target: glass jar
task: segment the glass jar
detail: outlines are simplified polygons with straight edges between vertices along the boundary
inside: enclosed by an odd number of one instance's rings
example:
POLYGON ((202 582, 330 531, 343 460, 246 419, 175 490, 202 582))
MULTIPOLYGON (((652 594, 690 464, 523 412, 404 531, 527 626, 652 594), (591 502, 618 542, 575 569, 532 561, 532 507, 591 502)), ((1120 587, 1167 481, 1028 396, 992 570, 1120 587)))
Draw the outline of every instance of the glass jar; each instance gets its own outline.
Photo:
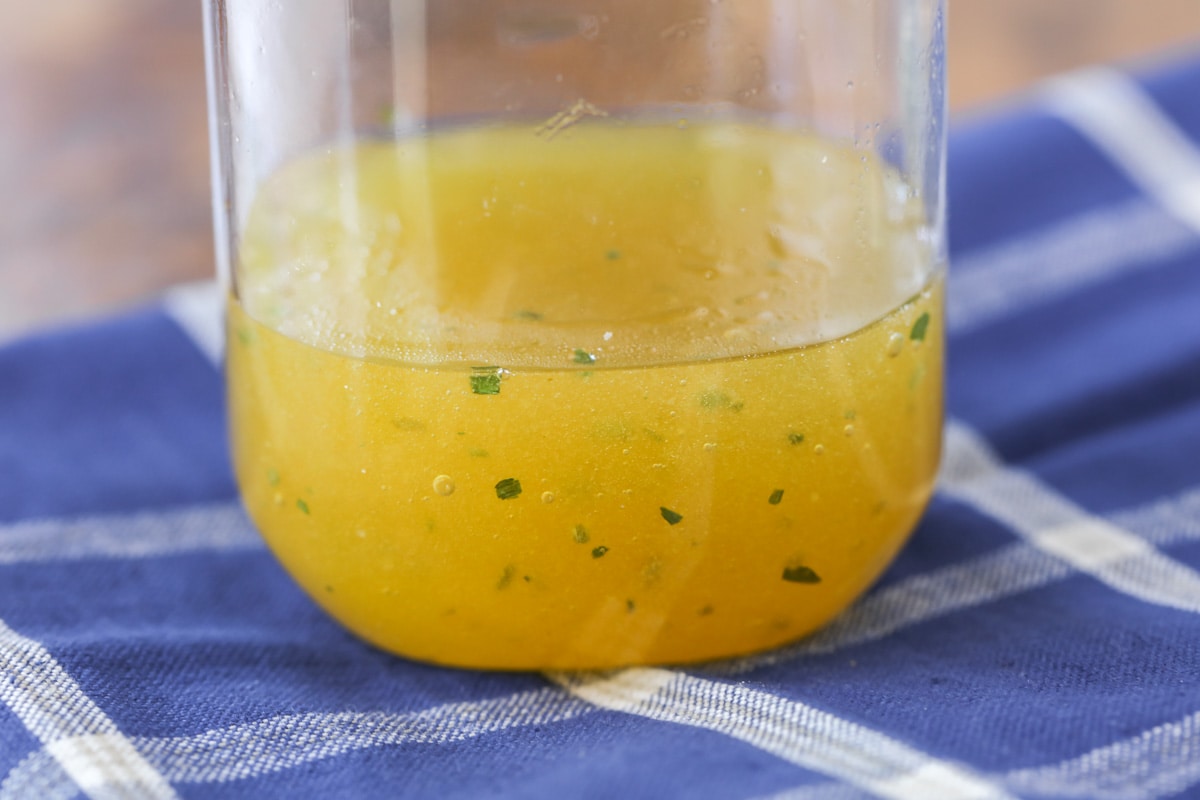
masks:
POLYGON ((871 585, 909 536, 932 492, 940 452, 943 358, 944 9, 941 0, 579 0, 353 0, 349 2, 207 1, 217 255, 228 294, 227 372, 233 460, 245 507, 279 560, 320 606, 371 643, 414 659, 483 669, 582 668, 689 662, 763 650, 806 635, 829 621, 871 585))

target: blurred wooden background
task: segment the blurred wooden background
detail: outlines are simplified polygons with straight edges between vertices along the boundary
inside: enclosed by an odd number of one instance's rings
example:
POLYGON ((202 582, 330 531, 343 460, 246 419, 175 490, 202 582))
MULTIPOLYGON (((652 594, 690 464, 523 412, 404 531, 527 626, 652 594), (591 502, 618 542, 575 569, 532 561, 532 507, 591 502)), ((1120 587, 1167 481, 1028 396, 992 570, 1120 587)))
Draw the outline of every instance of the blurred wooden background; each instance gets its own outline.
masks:
MULTIPOLYGON (((212 271, 209 177, 200 0, 0 0, 0 338, 136 303, 177 282, 207 277, 212 271)), ((950 105, 958 114, 1019 90, 1046 75, 1092 63, 1137 60, 1173 48, 1200 48, 1200 0, 949 0, 950 105)))

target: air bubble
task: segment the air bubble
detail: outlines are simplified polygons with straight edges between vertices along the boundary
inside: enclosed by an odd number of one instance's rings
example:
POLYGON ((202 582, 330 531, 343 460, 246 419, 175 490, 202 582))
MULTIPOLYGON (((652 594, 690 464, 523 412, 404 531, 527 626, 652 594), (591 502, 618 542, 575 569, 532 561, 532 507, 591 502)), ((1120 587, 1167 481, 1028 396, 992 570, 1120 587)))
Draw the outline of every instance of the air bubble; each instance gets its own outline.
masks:
POLYGON ((899 333, 894 333, 889 336, 887 344, 887 355, 892 358, 898 357, 901 353, 903 349, 905 341, 905 337, 899 333))
POLYGON ((550 504, 554 502, 555 498, 555 494, 550 491, 546 491, 541 494, 541 501, 545 504, 550 504))
POLYGON ((450 496, 455 490, 455 484, 453 480, 450 476, 442 474, 437 476, 433 481, 433 488, 436 493, 443 496, 450 496))
POLYGON ((823 455, 825 451, 824 445, 818 444, 813 448, 813 452, 817 455, 823 455))
POLYGON ((851 424, 847 424, 844 428, 844 434, 848 437, 854 436, 855 431, 855 427, 851 424))

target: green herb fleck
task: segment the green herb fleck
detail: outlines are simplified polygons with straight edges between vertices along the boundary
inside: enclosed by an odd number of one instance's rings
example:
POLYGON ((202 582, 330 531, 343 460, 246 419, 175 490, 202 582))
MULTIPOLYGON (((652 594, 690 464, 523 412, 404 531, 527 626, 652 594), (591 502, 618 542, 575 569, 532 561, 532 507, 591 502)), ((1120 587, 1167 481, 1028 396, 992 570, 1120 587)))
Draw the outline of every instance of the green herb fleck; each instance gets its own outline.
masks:
POLYGON ((608 552, 609 548, 605 546, 601 545, 596 547, 592 550, 592 556, 595 560, 601 558, 608 552))
POLYGON ((590 539, 589 533, 583 525, 578 524, 574 526, 573 533, 573 538, 576 543, 583 544, 587 543, 590 539))
POLYGON ((635 602, 632 598, 626 600, 626 604, 627 612, 630 613, 634 612, 636 607, 635 602))
POLYGON ((784 568, 782 575, 783 580, 790 582, 806 584, 813 584, 820 583, 821 579, 814 570, 806 566, 793 566, 784 568))
POLYGON ((773 505, 778 505, 781 501, 785 490, 777 489, 773 491, 768 500, 769 503, 773 505))
POLYGON ((682 515, 666 507, 660 507, 660 512, 664 520, 666 520, 672 526, 677 524, 684 519, 682 515))
POLYGON ((700 404, 703 408, 712 409, 730 408, 736 411, 741 410, 743 404, 735 402, 729 394, 717 389, 710 389, 702 393, 699 399, 700 404))
POLYGON ((698 612, 698 616, 707 616, 712 614, 714 610, 713 605, 704 605, 698 612))
POLYGON ((501 377, 500 368, 493 366, 473 367, 470 377, 471 392, 481 395, 499 395, 501 388, 501 377))
POLYGON ((519 480, 514 478, 507 478, 498 482, 495 486, 495 490, 498 498, 502 500, 515 498, 521 494, 522 490, 521 484, 519 480))
POLYGON ((333 587, 330 585, 326 585, 325 584, 324 589, 327 593, 333 593, 334 591, 333 587))
POLYGON ((489 457, 489 453, 487 450, 476 448, 468 450, 468 454, 473 457, 480 458, 485 458, 489 457))
POLYGON ((593 372, 589 370, 590 371, 583 371, 579 373, 580 378, 586 381, 591 379, 593 375, 593 372))
POLYGON ((544 314, 535 311, 522 309, 515 312, 514 317, 517 319, 527 321, 540 321, 544 319, 544 314))
POLYGON ((533 578, 529 575, 524 575, 523 577, 523 581, 527 583, 531 583, 533 578))
POLYGON ((849 409, 844 412, 844 420, 851 421, 856 419, 856 411, 853 409, 849 409))
POLYGON ((789 443, 793 445, 798 445, 802 443, 805 439, 804 435, 800 433, 793 432, 788 434, 788 439, 789 443))
POLYGON ((496 585, 496 590, 503 590, 509 586, 516 573, 516 567, 509 563, 504 569, 496 585))
POLYGON ((302 499, 297 499, 296 504, 297 508, 304 514, 309 515, 310 513, 310 509, 306 501, 302 499))
POLYGON ((269 485, 276 488, 280 482, 280 474, 276 469, 272 468, 267 470, 266 477, 269 485))
POLYGON ((612 261, 619 260, 621 257, 621 252, 616 249, 609 249, 605 254, 606 259, 612 261))
POLYGON ((930 321, 930 314, 926 311, 917 319, 913 326, 910 334, 910 338, 915 341, 924 341, 930 321))
POLYGON ((408 417, 400 417, 392 420, 394 427, 403 431, 420 431, 426 429, 427 425, 423 421, 408 417))
POLYGON ((247 328, 239 327, 236 332, 237 338, 243 346, 249 346, 255 342, 256 338, 254 332, 247 328))
POLYGON ((592 364, 597 361, 597 357, 594 355, 582 349, 576 348, 573 355, 573 361, 578 364, 592 364))

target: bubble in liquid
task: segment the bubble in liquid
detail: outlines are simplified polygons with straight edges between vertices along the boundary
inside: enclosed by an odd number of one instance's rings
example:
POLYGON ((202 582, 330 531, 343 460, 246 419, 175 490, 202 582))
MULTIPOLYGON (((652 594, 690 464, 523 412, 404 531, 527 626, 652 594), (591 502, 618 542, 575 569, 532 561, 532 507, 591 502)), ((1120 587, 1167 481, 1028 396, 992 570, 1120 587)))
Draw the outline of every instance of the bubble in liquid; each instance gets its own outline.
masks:
POLYGON ((844 434, 848 437, 853 436, 855 429, 854 425, 850 424, 846 424, 844 428, 844 434))
POLYGON ((903 349, 905 338, 902 334, 894 333, 889 336, 887 344, 887 355, 892 358, 899 356, 903 349))
POLYGON ((545 504, 549 504, 555 501, 555 494, 550 491, 546 491, 541 494, 541 501, 545 504))
POLYGON ((822 455, 825 451, 824 445, 818 444, 813 448, 813 452, 817 455, 822 455))
POLYGON ((450 476, 442 474, 435 477, 433 484, 433 488, 436 493, 443 496, 450 496, 455 490, 455 484, 453 480, 450 476))

